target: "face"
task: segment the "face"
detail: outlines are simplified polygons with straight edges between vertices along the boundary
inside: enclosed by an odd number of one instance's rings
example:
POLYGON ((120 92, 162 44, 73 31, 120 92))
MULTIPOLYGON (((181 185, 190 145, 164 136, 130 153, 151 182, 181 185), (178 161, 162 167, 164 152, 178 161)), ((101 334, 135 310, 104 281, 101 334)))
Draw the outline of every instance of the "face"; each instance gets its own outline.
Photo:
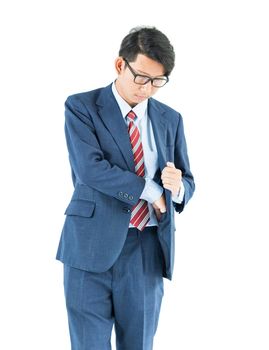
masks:
MULTIPOLYGON (((147 99, 155 94, 159 88, 153 87, 150 80, 147 84, 143 85, 136 84, 134 81, 134 76, 126 64, 122 57, 118 57, 115 62, 115 65, 118 76, 116 83, 117 90, 123 99, 132 107, 141 102, 147 99)), ((153 60, 142 54, 138 54, 136 60, 133 62, 129 62, 132 69, 138 74, 146 75, 150 77, 158 77, 164 75, 164 70, 163 66, 159 63, 153 60)))

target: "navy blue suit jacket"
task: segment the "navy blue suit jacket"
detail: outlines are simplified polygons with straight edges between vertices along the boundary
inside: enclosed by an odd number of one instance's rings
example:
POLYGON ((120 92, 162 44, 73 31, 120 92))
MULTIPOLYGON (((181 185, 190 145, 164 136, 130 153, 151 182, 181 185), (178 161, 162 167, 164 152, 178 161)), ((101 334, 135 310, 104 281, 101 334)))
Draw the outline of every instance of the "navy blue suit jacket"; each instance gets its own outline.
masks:
MULTIPOLYGON (((66 100, 65 130, 74 187, 74 191, 70 202, 65 212, 66 216, 57 253, 57 259, 68 265, 81 269, 93 272, 104 272, 112 266, 122 250, 128 230, 131 214, 131 209, 138 201, 145 185, 145 180, 135 174, 135 168, 133 155, 127 128, 110 86, 103 88, 71 96, 66 100)), ((157 234, 163 251, 165 263, 164 277, 171 279, 174 261, 174 235, 175 231, 174 212, 180 213, 194 192, 194 184, 193 177, 190 171, 182 120, 180 113, 150 97, 148 104, 148 114, 151 120, 158 153, 159 168, 155 175, 154 180, 161 185, 160 175, 167 161, 174 162, 175 166, 182 171, 185 190, 184 201, 180 204, 174 203, 171 198, 171 191, 165 190, 167 212, 163 214, 159 223, 157 234)))

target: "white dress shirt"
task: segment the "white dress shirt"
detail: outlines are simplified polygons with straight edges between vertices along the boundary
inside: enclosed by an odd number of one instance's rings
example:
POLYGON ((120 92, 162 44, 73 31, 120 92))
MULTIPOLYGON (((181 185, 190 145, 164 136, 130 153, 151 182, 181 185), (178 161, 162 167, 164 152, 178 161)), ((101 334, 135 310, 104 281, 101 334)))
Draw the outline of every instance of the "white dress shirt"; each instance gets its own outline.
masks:
MULTIPOLYGON (((146 226, 158 226, 158 222, 152 204, 154 202, 160 198, 163 192, 163 187, 162 187, 152 180, 158 168, 158 154, 153 131, 150 119, 148 116, 147 105, 148 107, 148 100, 143 101, 132 108, 119 94, 114 83, 112 85, 112 91, 121 111, 123 117, 128 128, 127 114, 132 110, 135 113, 137 117, 134 123, 138 127, 143 148, 145 171, 145 177, 146 183, 143 191, 140 197, 148 202, 149 211, 150 215, 150 219, 146 226)), ((173 201, 180 204, 183 200, 184 194, 184 186, 181 182, 181 188, 178 196, 172 196, 173 201)), ((131 223, 129 227, 134 227, 131 223)))

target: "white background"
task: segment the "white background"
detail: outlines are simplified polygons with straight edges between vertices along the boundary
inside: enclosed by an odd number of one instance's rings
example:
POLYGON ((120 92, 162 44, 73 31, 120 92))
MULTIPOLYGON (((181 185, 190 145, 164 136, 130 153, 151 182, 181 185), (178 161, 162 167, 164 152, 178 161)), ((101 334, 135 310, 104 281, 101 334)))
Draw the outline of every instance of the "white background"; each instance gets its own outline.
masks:
POLYGON ((169 37, 176 51, 176 67, 167 86, 155 96, 183 114, 191 164, 197 187, 196 193, 183 214, 177 217, 176 265, 173 282, 165 281, 165 295, 154 349, 207 350, 269 350, 268 215, 268 111, 268 90, 269 72, 268 35, 269 29, 267 1, 212 0, 198 1, 97 1, 28 1, 10 1, 0 4, 1 64, 0 68, 1 100, 0 156, 1 164, 0 309, 1 327, 0 348, 4 350, 18 349, 37 350, 69 350, 69 339, 62 284, 62 265, 54 260, 64 218, 63 213, 72 192, 72 186, 63 130, 64 120, 63 105, 67 95, 107 85, 115 78, 114 63, 122 38, 136 25, 155 25, 169 37))

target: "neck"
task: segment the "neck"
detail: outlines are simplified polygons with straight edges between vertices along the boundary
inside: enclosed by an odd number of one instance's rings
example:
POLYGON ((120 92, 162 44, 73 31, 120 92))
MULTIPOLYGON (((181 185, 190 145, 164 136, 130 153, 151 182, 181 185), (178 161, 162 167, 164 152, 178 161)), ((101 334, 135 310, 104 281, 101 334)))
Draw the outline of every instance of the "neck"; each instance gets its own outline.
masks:
POLYGON ((138 104, 135 104, 130 101, 129 101, 125 98, 122 90, 123 90, 118 80, 118 78, 115 82, 115 85, 118 93, 122 98, 123 99, 128 103, 131 108, 135 107, 138 104))

